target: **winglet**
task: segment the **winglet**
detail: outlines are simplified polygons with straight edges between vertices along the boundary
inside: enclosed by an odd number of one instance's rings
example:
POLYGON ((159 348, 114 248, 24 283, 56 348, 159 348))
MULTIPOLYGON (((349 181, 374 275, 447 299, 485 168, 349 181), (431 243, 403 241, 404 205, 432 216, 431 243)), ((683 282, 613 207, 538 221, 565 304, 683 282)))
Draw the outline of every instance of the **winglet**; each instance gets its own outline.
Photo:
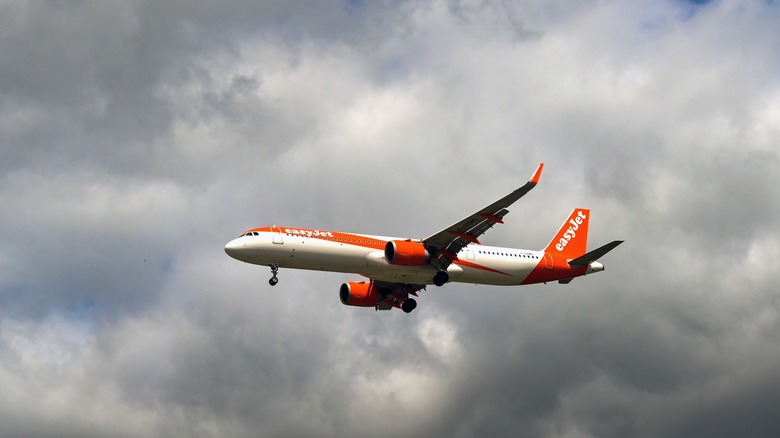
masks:
POLYGON ((539 165, 531 177, 529 181, 530 183, 537 184, 540 178, 544 164, 545 163, 540 163, 539 165))

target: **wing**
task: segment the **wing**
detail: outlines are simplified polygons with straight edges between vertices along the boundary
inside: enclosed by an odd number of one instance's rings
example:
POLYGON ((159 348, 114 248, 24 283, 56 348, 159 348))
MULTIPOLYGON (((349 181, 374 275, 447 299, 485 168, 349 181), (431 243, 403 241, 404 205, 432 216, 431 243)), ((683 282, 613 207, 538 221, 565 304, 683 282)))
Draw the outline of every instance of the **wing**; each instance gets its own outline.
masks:
POLYGON ((431 263, 438 268, 444 270, 457 258, 457 253, 470 243, 479 243, 478 238, 497 223, 503 223, 503 218, 508 212, 507 208, 535 187, 540 177, 543 167, 543 163, 541 163, 526 184, 492 204, 435 234, 423 240, 425 247, 432 256, 431 263))

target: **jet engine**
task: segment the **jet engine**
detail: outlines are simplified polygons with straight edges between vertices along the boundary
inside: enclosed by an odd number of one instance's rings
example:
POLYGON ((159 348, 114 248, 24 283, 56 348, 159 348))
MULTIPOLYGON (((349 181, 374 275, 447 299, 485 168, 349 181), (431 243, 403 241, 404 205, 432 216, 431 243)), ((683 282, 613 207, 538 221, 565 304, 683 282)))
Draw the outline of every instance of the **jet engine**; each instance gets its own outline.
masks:
POLYGON ((430 255, 422 243, 409 240, 395 240, 387 242, 385 249, 385 258, 388 263, 396 265, 409 266, 424 266, 430 255))
POLYGON ((382 296, 377 288, 373 284, 364 282, 348 282, 341 285, 339 294, 342 304, 346 305, 364 307, 375 307, 382 300, 382 296))

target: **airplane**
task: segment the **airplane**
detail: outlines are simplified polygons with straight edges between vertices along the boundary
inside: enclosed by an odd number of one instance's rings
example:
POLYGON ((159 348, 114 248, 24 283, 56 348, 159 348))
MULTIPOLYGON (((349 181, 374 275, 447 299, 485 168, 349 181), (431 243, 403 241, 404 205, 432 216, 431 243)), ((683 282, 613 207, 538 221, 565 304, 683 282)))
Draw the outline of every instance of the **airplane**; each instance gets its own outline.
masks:
POLYGON ((430 284, 441 286, 449 282, 512 286, 556 281, 565 285, 575 278, 604 270, 604 265, 596 261, 624 241, 616 240, 586 253, 590 209, 575 208, 548 245, 543 250, 529 250, 482 245, 478 238, 496 224, 502 224, 509 207, 537 185, 544 166, 542 162, 524 185, 479 211, 425 239, 402 238, 339 232, 317 229, 277 226, 253 228, 226 244, 225 251, 231 257, 247 263, 268 266, 273 272, 268 284, 277 285, 279 268, 289 268, 358 274, 366 277, 368 281, 342 283, 339 290, 340 301, 345 305, 387 310, 399 308, 408 314, 418 306, 415 297, 430 284))

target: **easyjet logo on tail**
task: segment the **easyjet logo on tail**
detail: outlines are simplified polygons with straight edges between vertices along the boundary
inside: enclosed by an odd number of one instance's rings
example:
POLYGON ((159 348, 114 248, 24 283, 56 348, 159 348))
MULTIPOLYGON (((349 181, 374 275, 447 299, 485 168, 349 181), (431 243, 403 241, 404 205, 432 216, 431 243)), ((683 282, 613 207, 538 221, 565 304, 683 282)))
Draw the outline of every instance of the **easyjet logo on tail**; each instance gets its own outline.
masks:
POLYGON ((559 241, 555 246, 556 250, 560 252, 568 245, 569 241, 577 235, 576 233, 580 226, 587 217, 582 211, 578 211, 576 216, 572 218, 569 222, 570 226, 566 230, 564 234, 561 237, 559 241))

